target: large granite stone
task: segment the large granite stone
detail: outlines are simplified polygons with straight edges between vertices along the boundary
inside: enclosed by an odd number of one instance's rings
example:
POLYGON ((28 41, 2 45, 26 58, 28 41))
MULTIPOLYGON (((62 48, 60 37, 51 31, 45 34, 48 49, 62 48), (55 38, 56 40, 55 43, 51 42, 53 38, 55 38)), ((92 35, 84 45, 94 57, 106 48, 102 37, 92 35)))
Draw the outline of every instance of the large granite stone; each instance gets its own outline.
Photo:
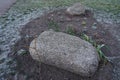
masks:
POLYGON ((78 37, 66 34, 66 33, 50 31, 43 31, 45 32, 41 33, 39 37, 35 39, 31 42, 29 50, 32 57, 34 59, 40 62, 50 65, 55 66, 59 68, 61 68, 65 70, 79 74, 82 76, 86 76, 88 77, 93 75, 97 69, 99 61, 99 58, 98 53, 97 53, 95 48, 89 43, 83 40, 78 37))

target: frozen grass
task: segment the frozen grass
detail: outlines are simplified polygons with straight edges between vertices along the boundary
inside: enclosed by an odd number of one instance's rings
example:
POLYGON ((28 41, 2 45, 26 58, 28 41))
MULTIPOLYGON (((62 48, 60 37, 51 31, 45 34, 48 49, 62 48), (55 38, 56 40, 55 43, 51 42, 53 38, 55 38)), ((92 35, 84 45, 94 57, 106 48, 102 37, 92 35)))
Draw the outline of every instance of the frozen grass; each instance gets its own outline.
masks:
POLYGON ((21 12, 21 10, 24 11, 38 8, 49 7, 54 7, 65 6, 69 6, 71 4, 78 2, 80 2, 86 5, 86 6, 101 10, 108 11, 109 12, 113 12, 114 14, 118 14, 120 11, 120 7, 119 3, 120 5, 120 0, 18 0, 16 4, 15 6, 14 4, 14 8, 16 8, 20 10, 21 12))

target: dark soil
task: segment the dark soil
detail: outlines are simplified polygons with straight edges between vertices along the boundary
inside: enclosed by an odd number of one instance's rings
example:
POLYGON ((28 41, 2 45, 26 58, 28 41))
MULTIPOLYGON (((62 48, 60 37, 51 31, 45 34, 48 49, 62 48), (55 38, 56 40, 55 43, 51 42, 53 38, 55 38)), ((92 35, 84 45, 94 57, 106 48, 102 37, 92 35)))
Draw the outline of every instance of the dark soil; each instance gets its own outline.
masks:
MULTIPOLYGON (((32 59, 28 51, 27 54, 23 55, 18 55, 16 54, 18 50, 23 49, 27 50, 27 52, 31 41, 39 35, 44 31, 52 28, 52 29, 61 31, 62 32, 66 32, 69 27, 73 29, 76 37, 77 36, 80 37, 80 34, 84 33, 86 34, 94 40, 98 44, 104 44, 108 46, 110 48, 103 47, 102 50, 105 54, 107 56, 117 56, 118 54, 118 49, 117 42, 118 42, 108 31, 104 29, 104 25, 97 22, 93 17, 93 13, 87 10, 85 14, 80 16, 71 16, 66 13, 64 9, 60 9, 62 10, 58 10, 48 13, 46 13, 42 16, 32 21, 25 25, 24 26, 21 30, 21 35, 22 39, 16 43, 16 44, 13 51, 14 51, 14 54, 12 56, 14 57, 18 64, 18 66, 16 69, 18 73, 19 71, 19 79, 17 80, 24 80, 20 77, 22 73, 22 75, 26 75, 27 76, 26 79, 29 80, 112 80, 112 73, 113 65, 112 67, 111 63, 106 63, 108 64, 104 65, 100 63, 100 65, 98 69, 95 74, 91 77, 87 78, 82 77, 78 75, 61 69, 48 65, 42 63, 42 64, 32 59), (27 37, 28 36, 30 37, 27 37)), ((12 78, 10 79, 12 80, 12 78)))

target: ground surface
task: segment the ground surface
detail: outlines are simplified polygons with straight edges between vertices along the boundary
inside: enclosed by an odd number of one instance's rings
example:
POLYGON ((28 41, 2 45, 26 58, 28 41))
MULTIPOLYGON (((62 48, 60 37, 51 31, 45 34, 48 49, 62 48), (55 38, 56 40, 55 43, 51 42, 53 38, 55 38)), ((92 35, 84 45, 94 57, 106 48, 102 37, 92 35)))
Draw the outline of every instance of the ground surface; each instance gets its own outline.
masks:
MULTIPOLYGON (((112 49, 109 55, 109 51, 105 51, 107 56, 113 56, 108 58, 111 60, 113 68, 112 72, 109 76, 112 74, 113 78, 113 80, 119 80, 120 78, 120 54, 119 56, 120 48, 117 47, 120 47, 120 12, 120 1, 118 0, 17 0, 15 4, 3 15, 0 18, 0 80, 17 80, 21 79, 24 80, 28 75, 28 80, 32 77, 36 80, 39 80, 40 75, 39 69, 38 72, 34 72, 32 71, 37 71, 32 68, 36 69, 37 62, 33 60, 32 59, 29 54, 20 57, 20 56, 17 57, 18 63, 21 63, 21 65, 17 70, 19 71, 16 71, 16 66, 18 66, 16 60, 15 60, 7 55, 9 55, 13 54, 11 51, 12 46, 16 43, 20 44, 19 42, 16 42, 20 39, 21 35, 20 34, 21 28, 24 27, 25 24, 31 21, 32 21, 33 24, 36 24, 32 20, 42 15, 44 11, 47 11, 48 12, 52 10, 62 8, 60 7, 65 7, 77 2, 80 2, 84 4, 91 9, 92 7, 94 14, 94 18, 98 21, 97 24, 98 26, 98 23, 102 26, 109 37, 108 38, 105 33, 104 36, 105 34, 105 43, 115 47, 116 48, 110 47, 114 49, 112 49), (33 67, 28 67, 32 65, 33 67), (29 73, 25 73, 27 72, 27 69, 29 73), (25 72, 21 72, 24 71, 25 69, 25 72), (115 40, 115 42, 112 41, 115 40), (36 75, 36 76, 34 75, 35 73, 36 75), (32 76, 33 74, 34 76, 34 77, 32 76), (110 39, 113 38, 112 40, 110 39), (112 44, 109 43, 111 42, 112 44), (36 74, 38 74, 39 72, 39 75, 36 74), (34 62, 34 66, 33 65, 34 62), (12 74, 12 78, 11 76, 12 74), (14 79, 13 78, 14 75, 14 79)), ((50 76, 49 79, 51 78, 50 74, 54 72, 60 77, 67 76, 72 79, 77 79, 79 80, 78 77, 74 76, 75 74, 70 73, 67 74, 66 71, 58 70, 54 70, 57 68, 50 67, 43 64, 41 65, 45 68, 43 68, 42 75, 45 79, 48 77, 45 76, 50 76), (48 70, 49 75, 46 75, 45 75, 48 70), (71 75, 68 76, 68 74, 69 74, 71 75)), ((108 67, 104 69, 100 69, 104 72, 111 71, 111 68, 109 64, 108 67)), ((24 38, 28 41, 25 41, 23 36, 22 37, 23 43, 25 43, 29 42, 29 38, 24 38)), ((27 34, 26 29, 28 29, 29 28, 24 28, 25 29, 25 33, 23 33, 24 35, 27 34)), ((10 0, 0 0, 6 2, 12 1, 10 0)), ((20 49, 21 46, 17 45, 17 50, 20 49)), ((32 35, 30 41, 34 38, 33 37, 32 35)), ((30 43, 28 43, 26 47, 28 48, 29 44, 30 43)), ((97 27, 93 26, 94 29, 96 29, 96 28, 97 27)), ((45 29, 41 29, 43 30, 47 30, 47 28, 45 29)), ((104 73, 99 74, 99 75, 103 74, 104 77, 104 73)), ((98 78, 102 80, 102 77, 98 78)), ((69 18, 68 20, 67 24, 69 22, 69 18)), ((72 24, 73 25, 77 26, 78 25, 72 24)), ((99 28, 100 27, 97 29, 104 30, 99 28)), ((90 20, 94 22, 94 21, 90 19, 90 20)), ((60 25, 62 25, 61 23, 60 21, 60 25)), ((29 29, 31 30, 33 29, 31 28, 29 29)), ((26 35, 26 37, 30 37, 28 36, 26 35)), ((99 33, 102 35, 104 35, 103 34, 99 33)), ((39 22, 35 22, 38 23, 40 23, 39 22)), ((89 35, 91 34, 89 33, 88 33, 89 35)), ((67 80, 67 78, 64 79, 67 80)), ((6 6, 8 5, 3 5, 6 6)), ((39 28, 34 28, 37 29, 39 28)), ((92 31, 90 28, 89 29, 92 31)), ((38 20, 39 21, 39 17, 38 20)), ((23 45, 25 44, 23 44, 21 43, 23 45)))
POLYGON ((17 60, 18 64, 18 71, 27 76, 28 80, 113 80, 112 71, 113 71, 113 67, 111 63, 107 63, 106 65, 101 65, 98 70, 93 77, 89 78, 84 78, 76 74, 59 69, 45 64, 39 65, 38 64, 39 62, 34 61, 31 57, 29 53, 23 56, 19 55, 16 55, 16 54, 19 49, 25 49, 28 51, 29 43, 30 45, 31 40, 38 36, 40 33, 44 31, 52 28, 52 29, 56 30, 56 29, 66 33, 67 29, 71 28, 74 30, 75 36, 81 37, 79 35, 82 33, 84 33, 88 35, 94 39, 98 44, 106 44, 111 49, 108 49, 104 47, 102 51, 104 52, 106 56, 115 56, 120 55, 120 54, 117 54, 118 50, 119 50, 119 46, 117 46, 117 42, 118 42, 104 27, 103 25, 102 25, 93 18, 93 13, 92 13, 89 11, 87 11, 85 15, 77 16, 71 16, 65 13, 65 9, 61 9, 50 13, 48 15, 47 13, 40 17, 32 21, 27 24, 22 28, 21 33, 22 38, 15 46, 15 59, 17 60), (29 38, 27 37, 25 36, 29 36, 29 38))

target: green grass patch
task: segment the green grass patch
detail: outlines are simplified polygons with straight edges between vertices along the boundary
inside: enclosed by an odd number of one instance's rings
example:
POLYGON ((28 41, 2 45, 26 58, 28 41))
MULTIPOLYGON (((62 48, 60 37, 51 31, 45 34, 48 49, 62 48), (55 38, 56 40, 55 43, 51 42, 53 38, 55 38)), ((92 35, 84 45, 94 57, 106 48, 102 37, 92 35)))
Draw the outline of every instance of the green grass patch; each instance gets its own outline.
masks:
MULTIPOLYGON (((108 61, 108 60, 104 53, 101 49, 104 47, 108 47, 104 44, 97 44, 93 39, 86 35, 87 34, 82 33, 81 35, 80 33, 80 38, 81 38, 86 41, 92 44, 96 49, 96 50, 98 53, 100 60, 104 62, 105 65, 108 61)), ((75 30, 71 27, 68 27, 66 31, 66 33, 70 34, 71 35, 77 35, 75 30)))
POLYGON ((107 57, 105 55, 101 49, 103 48, 101 47, 106 47, 106 45, 105 44, 101 44, 101 45, 96 43, 94 40, 85 34, 83 33, 81 36, 82 39, 92 44, 96 49, 99 55, 101 61, 103 61, 105 63, 109 62, 108 61, 107 57))
POLYGON ((56 21, 51 20, 50 22, 49 20, 48 27, 49 25, 49 29, 53 29, 53 30, 58 32, 59 30, 60 32, 60 28, 58 24, 59 23, 54 22, 56 21))
POLYGON ((75 29, 73 28, 74 27, 68 26, 65 32, 68 34, 73 35, 77 34, 76 33, 75 29))

